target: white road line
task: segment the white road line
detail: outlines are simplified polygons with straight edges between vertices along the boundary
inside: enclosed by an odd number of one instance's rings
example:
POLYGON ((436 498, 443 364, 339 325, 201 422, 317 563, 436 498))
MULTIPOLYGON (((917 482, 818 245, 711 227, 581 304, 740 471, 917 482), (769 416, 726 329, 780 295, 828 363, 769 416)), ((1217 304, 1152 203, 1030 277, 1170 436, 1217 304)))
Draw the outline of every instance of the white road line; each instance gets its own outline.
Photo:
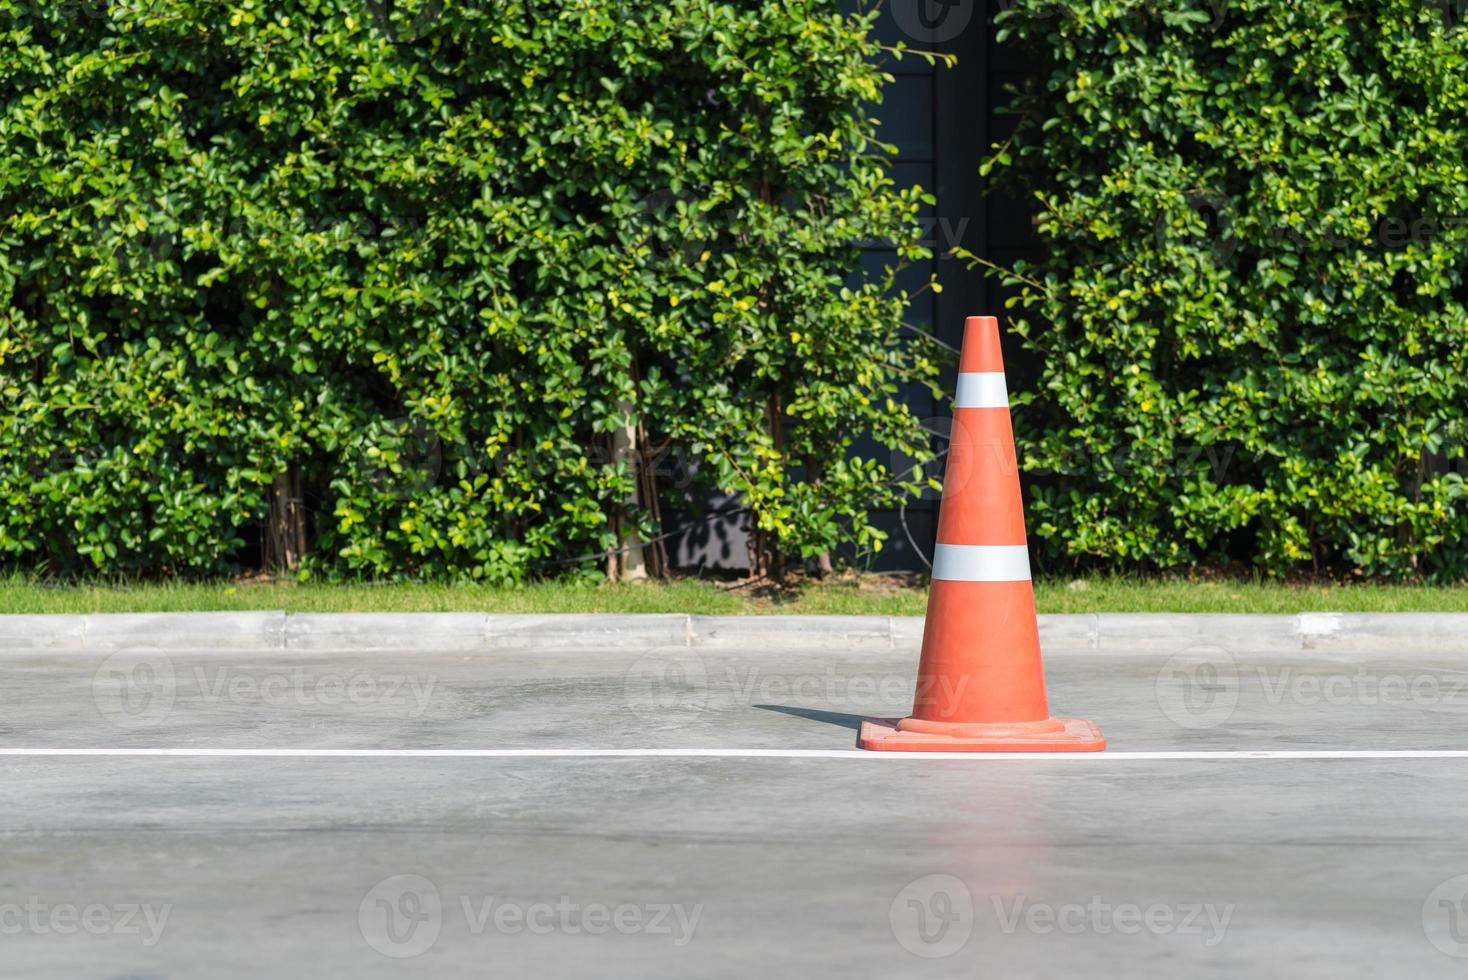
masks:
POLYGON ((0 748, 0 757, 265 758, 382 758, 389 759, 430 758, 568 758, 742 758, 958 761, 1052 761, 1057 762, 1160 761, 1433 759, 1468 759, 1468 750, 1269 750, 1061 752, 965 753, 840 750, 687 748, 445 749, 140 748, 0 748))

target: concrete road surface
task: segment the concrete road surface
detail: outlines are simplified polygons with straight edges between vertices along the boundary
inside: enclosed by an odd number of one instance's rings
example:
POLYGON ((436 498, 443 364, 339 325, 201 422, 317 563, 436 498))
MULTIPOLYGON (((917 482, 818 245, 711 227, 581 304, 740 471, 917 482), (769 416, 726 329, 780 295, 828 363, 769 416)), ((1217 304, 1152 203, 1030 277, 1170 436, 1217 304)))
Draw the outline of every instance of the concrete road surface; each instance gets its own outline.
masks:
POLYGON ((1095 720, 1111 740, 1107 754, 1054 758, 890 758, 853 749, 860 718, 904 715, 912 696, 915 650, 844 656, 764 650, 546 650, 505 655, 0 652, 0 977, 70 978, 699 977, 1463 977, 1468 967, 1468 676, 1453 657, 1257 655, 1220 643, 1146 657, 1047 650, 1053 711, 1095 720))

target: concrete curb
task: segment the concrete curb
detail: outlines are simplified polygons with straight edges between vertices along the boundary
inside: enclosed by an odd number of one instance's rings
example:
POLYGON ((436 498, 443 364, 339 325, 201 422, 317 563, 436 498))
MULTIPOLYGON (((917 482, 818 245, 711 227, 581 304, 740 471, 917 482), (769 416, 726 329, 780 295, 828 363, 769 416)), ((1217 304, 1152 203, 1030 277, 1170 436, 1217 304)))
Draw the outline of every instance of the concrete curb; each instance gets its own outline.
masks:
MULTIPOLYGON (((0 615, 0 653, 45 650, 117 651, 130 649, 324 652, 329 651, 414 650, 429 652, 488 652, 531 648, 681 647, 715 649, 770 647, 857 652, 917 648, 922 636, 922 617, 842 616, 703 616, 676 614, 606 615, 520 615, 473 613, 419 613, 309 614, 274 611, 164 614, 0 615)), ((1306 613, 1295 615, 1178 614, 1102 614, 1039 616, 1042 644, 1048 649, 1091 650, 1103 653, 1174 653, 1193 647, 1219 647, 1256 653, 1390 651, 1398 653, 1468 653, 1468 613, 1306 613)))

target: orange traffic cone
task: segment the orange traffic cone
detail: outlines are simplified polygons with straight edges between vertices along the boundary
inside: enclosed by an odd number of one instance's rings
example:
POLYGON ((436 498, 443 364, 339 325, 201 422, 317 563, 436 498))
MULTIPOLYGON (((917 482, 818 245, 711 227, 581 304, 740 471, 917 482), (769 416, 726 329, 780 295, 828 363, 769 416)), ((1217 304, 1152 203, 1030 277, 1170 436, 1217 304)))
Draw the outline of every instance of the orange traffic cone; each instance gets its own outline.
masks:
POLYGON ((911 718, 864 720, 858 740, 862 749, 894 751, 971 751, 1004 752, 1100 751, 1106 747, 1101 731, 1090 721, 1051 718, 1047 706, 1017 464, 996 318, 971 317, 966 321, 914 707, 911 718))

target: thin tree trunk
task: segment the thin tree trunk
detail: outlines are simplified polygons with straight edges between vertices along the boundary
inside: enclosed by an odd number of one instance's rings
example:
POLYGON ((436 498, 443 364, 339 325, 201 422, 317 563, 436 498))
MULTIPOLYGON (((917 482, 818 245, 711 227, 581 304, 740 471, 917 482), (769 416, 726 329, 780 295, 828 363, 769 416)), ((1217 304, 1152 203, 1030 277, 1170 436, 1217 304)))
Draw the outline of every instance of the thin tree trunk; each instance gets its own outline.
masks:
POLYGON ((643 548, 650 575, 658 579, 667 579, 672 574, 662 530, 662 522, 654 455, 646 429, 639 419, 636 435, 638 446, 639 472, 639 488, 644 506, 651 517, 658 536, 643 548))
MULTIPOLYGON (((825 461, 815 456, 808 456, 805 462, 806 476, 808 482, 815 488, 819 488, 824 480, 825 461)), ((814 557, 813 561, 816 578, 825 579, 831 575, 833 568, 832 559, 829 552, 823 552, 814 557)))
POLYGON ((298 571, 306 549, 306 528, 304 508, 300 488, 299 474, 293 465, 274 478, 269 495, 269 510, 265 543, 265 565, 271 572, 288 573, 298 571))
MULTIPOLYGON (((767 404, 767 412, 772 439, 773 447, 783 463, 784 458, 783 409, 779 390, 771 395, 767 404)), ((766 554, 767 574, 777 582, 784 582, 785 565, 784 556, 781 551, 777 535, 768 535, 765 548, 766 554)))
MULTIPOLYGON (((624 514, 637 508, 640 502, 641 464, 636 425, 628 423, 617 427, 611 432, 612 458, 614 462, 625 460, 633 470, 634 485, 614 519, 614 531, 617 535, 618 547, 617 561, 608 563, 608 576, 611 581, 624 582, 647 579, 648 572, 644 557, 644 548, 633 523, 624 519, 624 514)), ((617 406, 624 417, 630 419, 633 412, 632 402, 622 401, 617 406)))
MULTIPOLYGON (((751 529, 747 547, 748 547, 750 567, 749 572, 750 579, 755 580, 763 577, 765 569, 765 533, 756 526, 751 529)), ((757 515, 751 512, 750 517, 751 523, 757 522, 757 515)))

